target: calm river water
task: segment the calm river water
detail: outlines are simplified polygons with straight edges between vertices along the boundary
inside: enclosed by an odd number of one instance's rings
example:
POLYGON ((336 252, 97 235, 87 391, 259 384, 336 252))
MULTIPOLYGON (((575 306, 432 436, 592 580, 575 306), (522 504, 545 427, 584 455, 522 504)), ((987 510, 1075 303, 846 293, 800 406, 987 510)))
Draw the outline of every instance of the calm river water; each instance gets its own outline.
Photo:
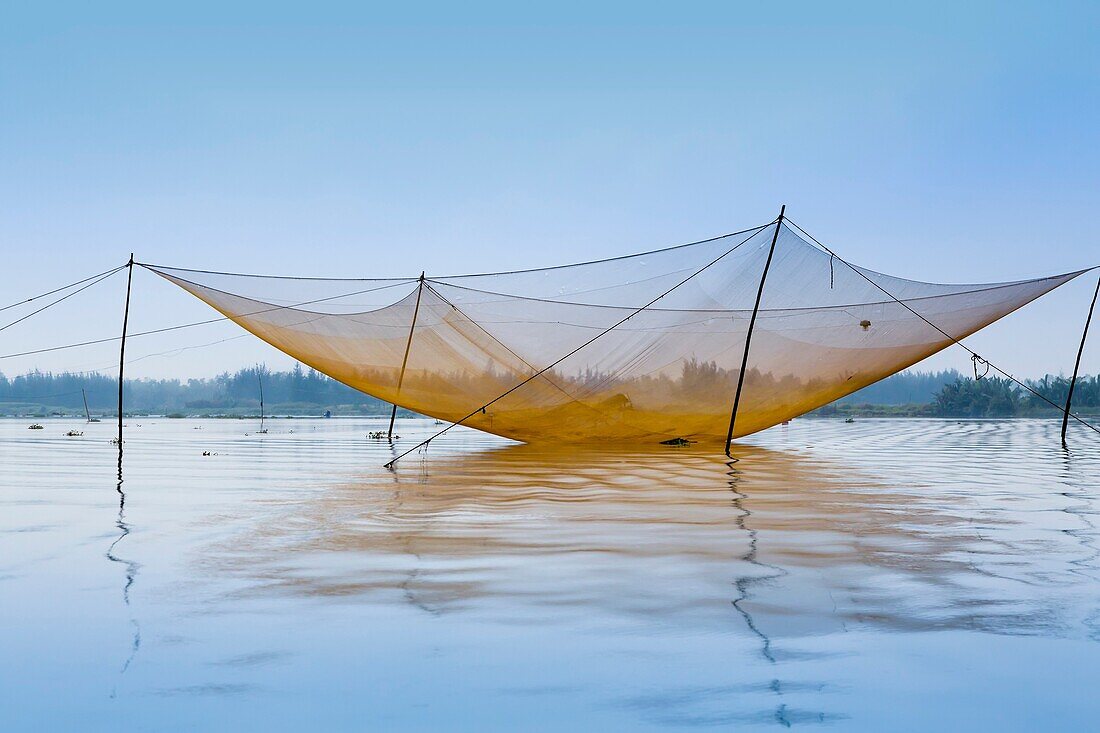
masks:
MULTIPOLYGON (((1058 448, 1057 421, 800 420, 753 437, 733 466, 696 447, 629 451, 532 447, 458 430, 386 472, 391 447, 365 437, 384 420, 273 420, 266 436, 245 420, 128 420, 124 508, 120 515, 111 424, 53 420, 30 432, 26 421, 0 420, 0 726, 1 730, 312 730, 621 731, 825 726, 842 731, 1095 730, 1100 718, 1100 516, 1100 440, 1075 430, 1069 455, 1058 448)), ((430 421, 404 420, 399 445, 410 446, 436 428, 430 421)))

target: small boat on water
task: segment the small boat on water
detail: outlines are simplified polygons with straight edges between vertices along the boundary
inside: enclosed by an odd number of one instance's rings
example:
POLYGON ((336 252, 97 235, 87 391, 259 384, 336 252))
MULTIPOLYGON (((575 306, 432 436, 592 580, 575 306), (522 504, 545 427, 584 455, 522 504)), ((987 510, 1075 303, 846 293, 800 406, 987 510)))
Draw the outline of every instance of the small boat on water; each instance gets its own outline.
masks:
POLYGON ((35 430, 41 430, 45 428, 42 425, 37 423, 34 423, 29 426, 28 425, 28 429, 35 430))
POLYGON ((68 437, 79 437, 83 436, 83 431, 80 431, 73 429, 64 434, 68 437))

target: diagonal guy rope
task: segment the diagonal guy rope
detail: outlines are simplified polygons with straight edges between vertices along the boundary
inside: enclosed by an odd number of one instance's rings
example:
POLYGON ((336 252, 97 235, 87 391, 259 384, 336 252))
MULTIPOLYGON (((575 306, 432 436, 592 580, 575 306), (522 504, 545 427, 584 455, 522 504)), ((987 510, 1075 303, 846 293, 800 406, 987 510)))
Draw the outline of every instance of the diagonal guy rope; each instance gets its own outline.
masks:
POLYGON ((72 284, 26 300, 8 307, 8 308, 27 303, 50 294, 56 293, 81 283, 86 283, 81 287, 56 299, 37 309, 1 327, 0 331, 3 331, 34 316, 67 299, 105 280, 125 268, 125 264, 114 269, 72 284))
POLYGON ((632 318, 715 264, 751 239, 758 233, 775 222, 774 220, 767 224, 747 231, 751 233, 731 248, 720 255, 642 306, 635 309, 626 316, 543 368, 458 420, 384 464, 385 468, 392 468, 397 461, 427 444, 478 413, 539 377, 563 361, 632 318))
MULTIPOLYGON (((236 317, 248 317, 281 310, 292 309, 307 305, 344 298, 399 286, 416 280, 412 278, 391 283, 380 287, 354 291, 333 296, 286 305, 275 306, 252 312, 240 314, 236 317)), ((86 346, 119 341, 120 337, 116 336, 21 352, 0 355, 1 360, 86 346)), ((205 325, 234 320, 226 316, 209 319, 128 334, 129 339, 205 325)), ((136 262, 135 264, 158 274, 160 273, 151 266, 136 262)), ((127 266, 123 265, 111 274, 127 266)))
MULTIPOLYGON (((837 255, 830 249, 789 218, 788 222, 825 251, 900 305, 905 308, 952 342, 967 351, 974 358, 980 359, 994 370, 1045 402, 1062 412, 1063 408, 1024 382, 1005 370, 983 358, 959 339, 948 333, 900 299, 895 296, 869 277, 858 268, 837 255)), ((1073 419, 1100 434, 1100 429, 1076 415, 1069 413, 1073 419)))
POLYGON ((58 288, 16 302, 0 308, 0 312, 8 310, 16 307, 68 289, 95 279, 104 276, 112 274, 126 267, 126 263, 115 268, 88 277, 58 288))

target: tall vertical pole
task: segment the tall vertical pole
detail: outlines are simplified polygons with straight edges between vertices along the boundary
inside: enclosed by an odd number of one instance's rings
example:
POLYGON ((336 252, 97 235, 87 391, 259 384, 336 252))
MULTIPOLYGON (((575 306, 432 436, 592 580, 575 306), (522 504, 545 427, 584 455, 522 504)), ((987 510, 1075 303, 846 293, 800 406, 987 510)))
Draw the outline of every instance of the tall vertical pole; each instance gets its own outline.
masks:
POLYGON ((132 280, 134 261, 132 252, 127 264, 128 270, 127 285, 122 333, 120 345, 120 353, 118 387, 118 434, 117 438, 119 451, 118 467, 119 471, 119 481, 121 482, 123 443, 123 395, 125 351, 132 280))
POLYGON ((785 212, 785 205, 783 205, 775 224, 775 229, 768 254, 761 277, 752 314, 749 322, 743 356, 731 414, 725 447, 727 457, 732 458, 730 446, 732 442, 736 418, 745 378, 750 350, 751 339, 761 302, 766 279, 773 257, 777 241, 783 221, 785 212))
POLYGON ((1071 402, 1078 373, 1089 328, 1097 300, 1097 296, 1100 295, 1100 279, 1098 279, 1096 290, 1090 306, 1077 356, 1073 373, 1068 391, 1061 429, 1061 440, 1063 448, 1068 448, 1066 436, 1071 406, 1071 402))
POLYGON ((260 416, 260 433, 262 434, 266 432, 264 428, 264 402, 262 380, 262 376, 258 370, 257 374, 259 387, 259 402, 261 415, 260 416))
MULTIPOLYGON (((419 282, 412 320, 398 380, 397 391, 399 396, 402 385, 410 352, 413 335, 415 329, 418 312, 424 287, 425 276, 425 272, 422 271, 419 282)), ((392 439, 397 406, 395 402, 392 407, 391 416, 387 433, 387 438, 392 439)))

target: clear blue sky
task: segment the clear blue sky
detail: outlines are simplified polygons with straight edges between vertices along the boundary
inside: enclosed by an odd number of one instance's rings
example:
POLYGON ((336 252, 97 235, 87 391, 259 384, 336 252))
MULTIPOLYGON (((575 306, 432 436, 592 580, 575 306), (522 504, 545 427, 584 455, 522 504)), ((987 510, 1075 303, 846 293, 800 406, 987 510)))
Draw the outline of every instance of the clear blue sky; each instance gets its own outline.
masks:
MULTIPOLYGON (((382 6, 315 2, 290 9, 271 3, 188 3, 171 10, 144 3, 7 3, 0 12, 0 286, 3 304, 123 262, 131 251, 146 262, 283 274, 380 276, 519 268, 609 256, 697 239, 767 221, 786 203, 789 215, 850 260, 887 273, 935 281, 992 281, 1060 272, 1100 263, 1100 12, 1095 4, 784 4, 553 4, 540 11, 511 4, 382 6)), ((981 352, 1025 376, 1070 369, 1095 278, 1065 287, 974 339, 981 352)), ((58 313, 0 332, 0 354, 117 333, 123 280, 117 278, 55 308, 58 313)), ((290 362, 251 337, 142 359, 127 370, 131 376, 201 376, 263 360, 276 367, 290 362)), ((153 328, 201 318, 210 312, 181 291, 141 270, 135 276, 134 328, 153 328)), ((0 361, 2 372, 108 367, 114 358, 114 345, 0 361)), ((221 325, 132 341, 133 358, 236 336, 235 326, 221 325)), ((931 365, 970 368, 964 352, 950 351, 931 365)), ((1084 366, 1100 372, 1100 329, 1084 366)))

